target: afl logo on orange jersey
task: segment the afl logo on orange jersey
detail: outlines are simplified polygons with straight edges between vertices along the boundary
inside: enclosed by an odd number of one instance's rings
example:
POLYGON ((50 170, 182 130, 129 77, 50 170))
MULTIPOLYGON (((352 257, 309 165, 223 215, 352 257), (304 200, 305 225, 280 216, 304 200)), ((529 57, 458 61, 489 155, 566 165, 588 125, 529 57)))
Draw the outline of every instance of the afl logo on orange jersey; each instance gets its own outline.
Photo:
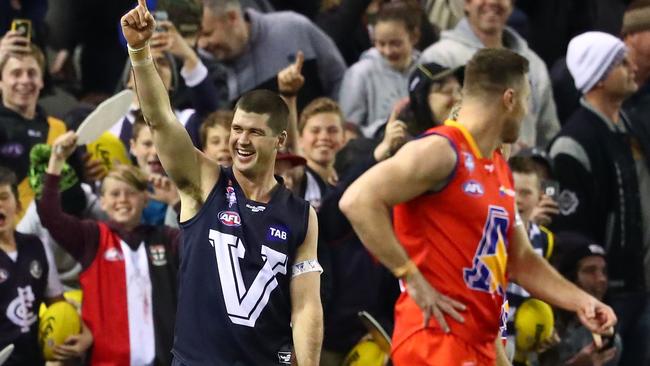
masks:
POLYGON ((462 188, 463 192, 469 196, 478 197, 482 196, 484 193, 484 189, 483 187, 478 181, 474 180, 470 180, 463 183, 462 188))
POLYGON ((225 225, 228 226, 239 226, 241 225, 241 221, 240 217, 238 213, 234 211, 221 211, 218 215, 219 220, 225 225))

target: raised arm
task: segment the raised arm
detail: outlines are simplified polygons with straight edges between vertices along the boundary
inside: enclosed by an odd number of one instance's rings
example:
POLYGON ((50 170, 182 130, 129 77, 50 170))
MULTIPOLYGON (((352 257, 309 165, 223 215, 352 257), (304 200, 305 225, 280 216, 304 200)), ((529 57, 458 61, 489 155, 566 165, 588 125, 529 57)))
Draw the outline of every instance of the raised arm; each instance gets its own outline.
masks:
POLYGON ((296 52, 296 58, 295 62, 280 71, 277 76, 278 90, 289 108, 290 113, 289 118, 287 143, 286 146, 288 151, 298 154, 302 154, 298 141, 298 125, 297 96, 305 81, 304 77, 301 72, 304 61, 304 55, 302 51, 296 52))
POLYGON ((292 274, 290 287, 292 307, 292 326, 294 345, 298 365, 305 366, 315 366, 319 364, 320 355, 323 336, 323 313, 320 296, 320 271, 314 266, 317 256, 318 221, 314 209, 309 207, 309 216, 308 232, 303 243, 298 249, 292 274))
POLYGON ((199 151, 195 149, 187 132, 177 120, 170 104, 168 93, 157 71, 151 55, 149 43, 155 28, 155 20, 147 8, 144 0, 138 0, 138 6, 122 17, 121 24, 123 33, 128 43, 129 53, 135 75, 136 89, 142 111, 145 118, 150 127, 159 158, 166 172, 176 184, 180 191, 182 205, 181 210, 181 220, 185 220, 194 216, 207 196, 211 187, 218 178, 219 170, 217 163, 212 163, 199 151))
POLYGON ((68 132, 54 141, 53 148, 44 179, 43 191, 41 197, 37 202, 37 209, 42 225, 49 231, 53 238, 85 268, 92 263, 99 246, 99 228, 95 222, 88 220, 82 220, 74 216, 65 213, 62 209, 59 188, 60 175, 66 159, 75 149, 76 135, 72 132, 68 132))
POLYGON ((423 311, 426 326, 432 314, 444 330, 449 330, 441 312, 446 313, 462 323, 463 319, 457 311, 465 309, 463 305, 439 293, 429 285, 399 242, 392 228, 391 209, 394 205, 407 201, 431 190, 439 189, 454 169, 457 159, 456 155, 448 140, 439 136, 431 136, 408 143, 392 157, 376 165, 363 175, 348 188, 339 204, 342 211, 347 216, 362 242, 395 276, 406 281, 409 294, 423 311), (434 159, 425 159, 421 157, 437 157, 434 159))

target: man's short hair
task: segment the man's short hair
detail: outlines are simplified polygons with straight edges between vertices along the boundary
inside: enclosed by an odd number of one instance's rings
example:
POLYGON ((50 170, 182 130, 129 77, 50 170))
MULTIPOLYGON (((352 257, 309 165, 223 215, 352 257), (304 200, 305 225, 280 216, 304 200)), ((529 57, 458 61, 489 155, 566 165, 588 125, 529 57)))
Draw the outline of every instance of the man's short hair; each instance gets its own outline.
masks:
POLYGON ((269 114, 268 125, 275 135, 279 134, 287 129, 289 114, 289 110, 287 105, 281 97, 276 93, 263 89, 246 92, 238 101, 235 107, 235 112, 239 109, 250 113, 265 114, 269 114))
POLYGON ((10 58, 14 57, 19 58, 30 57, 34 58, 43 74, 45 70, 45 57, 42 51, 39 47, 32 43, 31 42, 29 51, 24 53, 9 53, 4 56, 0 59, 0 79, 5 66, 10 58))
POLYGON ((463 87, 463 91, 464 95, 484 95, 498 93, 502 93, 509 88, 517 89, 521 87, 525 76, 529 70, 529 63, 527 59, 516 53, 506 49, 496 48, 485 48, 476 52, 466 65, 463 87))
POLYGON ((337 115, 341 123, 341 126, 343 129, 345 120, 339 105, 336 101, 326 97, 321 97, 314 100, 307 105, 303 110, 301 114, 298 126, 299 132, 301 135, 306 125, 308 120, 312 117, 319 114, 328 113, 332 113, 337 115))
POLYGON ((223 13, 228 10, 234 9, 235 10, 241 10, 241 5, 240 0, 203 0, 203 4, 204 8, 208 8, 211 12, 215 14, 219 14, 223 13))
POLYGON ((229 110, 217 110, 207 116, 201 125, 199 132, 200 140, 203 147, 205 147, 207 143, 208 129, 213 128, 220 126, 224 128, 229 131, 231 127, 232 121, 234 115, 233 111, 229 110))
POLYGON ((12 192, 16 201, 19 202, 19 198, 17 178, 14 172, 8 168, 0 165, 0 186, 5 185, 9 185, 12 192))

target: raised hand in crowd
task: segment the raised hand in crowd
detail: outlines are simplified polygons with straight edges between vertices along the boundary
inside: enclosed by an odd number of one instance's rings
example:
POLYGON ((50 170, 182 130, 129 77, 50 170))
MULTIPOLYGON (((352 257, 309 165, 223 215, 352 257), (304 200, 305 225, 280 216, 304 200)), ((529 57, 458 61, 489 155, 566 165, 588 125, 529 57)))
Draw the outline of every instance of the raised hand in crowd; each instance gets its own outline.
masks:
POLYGON ((0 59, 4 58, 6 54, 13 53, 24 53, 29 52, 30 48, 30 39, 24 36, 18 31, 14 30, 9 30, 0 40, 0 59))
POLYGON ((386 159, 394 154, 407 140, 408 136, 406 123, 397 119, 400 113, 409 103, 409 98, 404 98, 395 103, 387 124, 386 123, 384 138, 375 149, 373 155, 378 162, 386 159))
POLYGON ((156 30, 151 37, 150 45, 153 52, 168 52, 177 57, 181 58, 183 61, 183 68, 189 70, 193 70, 199 62, 199 57, 189 43, 185 40, 171 21, 158 21, 156 30), (158 31, 158 29, 162 29, 165 31, 158 31))
POLYGON ((554 216, 559 214, 559 207, 557 202, 553 198, 549 196, 544 194, 539 202, 533 209, 531 215, 531 221, 538 225, 546 226, 550 225, 552 221, 554 216))
POLYGON ((77 136, 74 131, 69 131, 64 134, 59 136, 52 144, 53 147, 48 166, 48 172, 59 175, 67 158, 75 151, 76 147, 77 136))
POLYGON ((296 54, 296 58, 294 63, 281 70, 277 75, 278 87, 280 94, 286 97, 295 97, 303 86, 306 78, 302 75, 302 69, 304 62, 304 55, 302 51, 298 51, 296 54))
POLYGON ((170 206, 174 206, 180 202, 180 197, 176 185, 167 177, 163 175, 159 174, 150 174, 148 179, 151 184, 153 191, 149 193, 149 198, 165 203, 170 206))
POLYGON ((305 79, 302 73, 302 68, 304 61, 304 55, 302 51, 298 51, 294 62, 278 72, 277 76, 278 90, 289 108, 290 116, 289 114, 288 135, 286 149, 289 151, 301 154, 300 148, 298 142, 298 127, 297 94, 304 85, 305 79))

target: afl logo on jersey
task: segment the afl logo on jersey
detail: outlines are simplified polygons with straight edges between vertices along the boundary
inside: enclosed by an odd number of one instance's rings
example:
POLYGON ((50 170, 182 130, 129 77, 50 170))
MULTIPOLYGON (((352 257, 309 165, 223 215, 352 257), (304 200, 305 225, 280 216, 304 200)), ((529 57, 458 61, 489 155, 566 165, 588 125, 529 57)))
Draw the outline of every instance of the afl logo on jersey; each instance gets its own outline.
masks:
POLYGON ((236 227, 241 226, 241 221, 240 217, 238 213, 234 211, 221 211, 218 215, 219 220, 225 225, 227 226, 236 227))
POLYGON ((462 189, 465 194, 475 197, 479 197, 483 195, 484 193, 484 189, 483 187, 478 181, 474 180, 470 180, 464 183, 463 182, 462 189))

